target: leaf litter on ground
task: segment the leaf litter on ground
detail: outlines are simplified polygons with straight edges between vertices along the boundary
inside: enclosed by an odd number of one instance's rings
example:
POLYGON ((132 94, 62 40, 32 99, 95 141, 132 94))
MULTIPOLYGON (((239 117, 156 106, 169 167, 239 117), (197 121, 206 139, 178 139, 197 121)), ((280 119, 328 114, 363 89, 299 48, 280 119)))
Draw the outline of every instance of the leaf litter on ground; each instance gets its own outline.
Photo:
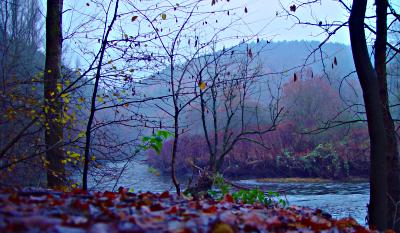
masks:
POLYGON ((361 233, 373 232, 358 224, 353 218, 333 219, 326 215, 322 210, 296 206, 291 206, 284 208, 277 205, 249 204, 234 202, 231 196, 227 195, 222 200, 204 199, 197 200, 182 197, 166 192, 159 194, 149 192, 143 193, 132 193, 121 187, 118 192, 85 192, 78 189, 70 192, 59 192, 51 190, 5 189, 0 189, 0 231, 5 233, 18 232, 79 233, 88 232, 92 233, 143 232, 149 232, 198 233, 203 232, 220 233, 243 232, 351 232, 361 233))

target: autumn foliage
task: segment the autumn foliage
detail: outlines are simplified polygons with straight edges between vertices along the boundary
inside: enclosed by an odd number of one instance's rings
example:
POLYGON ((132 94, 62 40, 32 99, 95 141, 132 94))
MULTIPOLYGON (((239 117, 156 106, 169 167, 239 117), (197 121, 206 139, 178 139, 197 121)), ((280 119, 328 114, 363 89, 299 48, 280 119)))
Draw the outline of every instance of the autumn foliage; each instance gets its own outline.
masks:
MULTIPOLYGON (((249 138, 263 145, 258 145, 247 140, 236 143, 233 149, 226 158, 221 172, 225 175, 232 177, 317 177, 332 179, 341 179, 354 176, 368 177, 369 169, 369 150, 368 131, 365 125, 347 125, 326 130, 322 130, 318 133, 311 133, 316 129, 324 127, 326 123, 333 119, 338 120, 349 120, 349 116, 344 113, 338 114, 339 110, 343 108, 338 92, 324 79, 316 77, 299 79, 295 82, 289 81, 284 87, 282 100, 286 114, 274 131, 261 135, 251 135, 249 138)), ((177 168, 178 172, 182 174, 191 173, 193 169, 190 162, 202 167, 207 167, 209 156, 206 142, 203 135, 183 134, 178 145, 177 168)), ((167 141, 160 155, 150 152, 148 157, 150 165, 164 172, 169 172, 170 166, 170 153, 172 146, 171 141, 167 141)), ((253 125, 248 128, 266 127, 262 125, 253 125)), ((219 141, 222 141, 223 132, 219 132, 219 141)))
POLYGON ((195 200, 188 198, 180 198, 173 194, 166 192, 160 194, 150 193, 131 193, 121 187, 118 193, 110 192, 102 192, 88 193, 77 190, 67 193, 57 192, 49 190, 0 190, 0 231, 5 233, 18 232, 106 232, 110 233, 121 232, 204 232, 222 233, 239 232, 356 232, 371 232, 357 223, 353 218, 347 218, 338 220, 332 219, 322 211, 294 206, 283 208, 273 205, 256 204, 252 205, 234 202, 232 197, 227 194, 221 202, 210 199, 195 200))

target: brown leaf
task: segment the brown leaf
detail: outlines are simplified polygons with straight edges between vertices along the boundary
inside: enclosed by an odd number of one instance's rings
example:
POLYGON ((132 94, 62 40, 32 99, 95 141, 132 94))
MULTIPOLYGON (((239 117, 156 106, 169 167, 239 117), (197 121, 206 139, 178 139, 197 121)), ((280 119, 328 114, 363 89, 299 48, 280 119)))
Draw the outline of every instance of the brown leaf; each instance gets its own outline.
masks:
POLYGON ((296 10, 296 5, 292 4, 294 5, 290 6, 290 11, 295 12, 296 10))
POLYGON ((134 22, 138 17, 139 16, 132 16, 131 21, 134 22))
POLYGON ((214 229, 210 232, 215 233, 234 233, 234 231, 231 227, 231 226, 225 223, 217 223, 214 227, 214 229))
POLYGON ((253 54, 251 49, 248 49, 248 55, 250 59, 253 59, 253 54))

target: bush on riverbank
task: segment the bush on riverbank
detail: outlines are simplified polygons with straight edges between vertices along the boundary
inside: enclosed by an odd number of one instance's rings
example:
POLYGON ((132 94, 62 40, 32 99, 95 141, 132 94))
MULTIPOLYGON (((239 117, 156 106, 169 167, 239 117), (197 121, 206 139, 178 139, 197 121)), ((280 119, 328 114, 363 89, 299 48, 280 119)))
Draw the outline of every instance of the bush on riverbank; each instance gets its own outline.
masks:
MULTIPOLYGON (((318 177, 332 179, 340 179, 357 176, 360 177, 367 177, 369 170, 369 152, 368 133, 366 128, 353 128, 344 133, 338 133, 323 137, 314 135, 307 135, 295 133, 294 123, 286 122, 278 126, 277 130, 265 135, 262 137, 265 147, 245 141, 238 142, 234 148, 228 155, 225 160, 222 172, 225 176, 233 177, 318 177)), ((206 142, 202 135, 182 135, 178 144, 177 163, 177 171, 181 174, 189 174, 194 170, 188 161, 192 161, 197 165, 203 167, 207 166, 208 162, 208 151, 206 142)), ((156 155, 153 151, 148 151, 148 161, 150 165, 165 173, 170 172, 170 152, 172 149, 172 140, 166 142, 160 155, 156 155)))

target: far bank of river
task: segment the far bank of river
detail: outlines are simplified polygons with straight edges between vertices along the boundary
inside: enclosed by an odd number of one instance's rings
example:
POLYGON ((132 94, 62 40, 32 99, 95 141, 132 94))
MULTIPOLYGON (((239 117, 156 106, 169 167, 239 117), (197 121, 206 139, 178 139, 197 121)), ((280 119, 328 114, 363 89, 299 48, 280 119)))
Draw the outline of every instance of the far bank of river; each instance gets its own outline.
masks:
MULTIPOLYGON (((295 205, 321 209, 326 212, 331 214, 335 218, 353 217, 361 224, 365 225, 365 219, 367 211, 367 204, 369 200, 369 183, 364 181, 352 182, 341 182, 321 180, 313 180, 313 182, 290 180, 284 180, 277 182, 279 180, 264 180, 251 179, 247 180, 237 180, 236 183, 248 187, 259 187, 265 190, 283 190, 290 205, 295 205)), ((169 177, 158 176, 153 173, 149 172, 149 168, 144 161, 136 161, 127 167, 117 186, 132 188, 136 191, 141 191, 162 192, 166 190, 173 192, 174 188, 169 177)), ((113 190, 114 184, 109 184, 101 189, 113 190)), ((185 188, 187 180, 181 177, 181 183, 185 188)))

